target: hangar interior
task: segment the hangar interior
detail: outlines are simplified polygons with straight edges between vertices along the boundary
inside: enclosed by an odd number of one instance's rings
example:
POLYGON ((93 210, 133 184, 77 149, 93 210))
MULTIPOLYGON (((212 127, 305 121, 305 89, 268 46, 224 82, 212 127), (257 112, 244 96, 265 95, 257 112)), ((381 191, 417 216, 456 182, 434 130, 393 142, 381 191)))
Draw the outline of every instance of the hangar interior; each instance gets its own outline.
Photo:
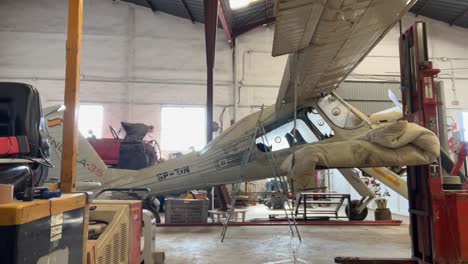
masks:
MULTIPOLYGON (((361 23, 352 12, 364 5, 363 14, 384 5, 384 0, 0 0, 0 122, 12 115, 29 114, 16 123, 33 118, 29 116, 42 111, 28 100, 25 108, 10 106, 30 95, 17 94, 11 91, 36 90, 35 100, 41 101, 46 129, 40 131, 44 141, 48 141, 47 152, 25 132, 1 135, 0 231, 5 238, 1 243, 7 263, 361 263, 340 261, 337 256, 408 258, 407 262, 363 262, 363 263, 463 263, 468 260, 468 245, 464 239, 464 141, 468 125, 468 2, 452 0, 394 1, 408 8, 394 13, 389 29, 370 41, 369 53, 361 52, 363 56, 333 89, 311 98, 302 93, 302 85, 292 89, 300 95, 280 98, 285 78, 299 69, 288 73, 288 55, 272 56, 272 51, 289 41, 282 38, 299 31, 293 26, 309 23, 335 11, 339 18, 352 25, 361 23), (315 142, 339 137, 344 142, 358 138, 362 131, 344 126, 342 132, 323 133, 325 107, 320 104, 340 102, 344 108, 334 107, 330 115, 339 116, 341 111, 365 119, 376 113, 399 107, 400 117, 431 130, 438 125, 438 137, 435 143, 429 140, 414 151, 426 151, 425 147, 440 144, 460 176, 461 183, 448 184, 427 167, 441 172, 443 165, 440 156, 423 164, 384 165, 362 167, 384 167, 399 179, 389 178, 384 170, 374 170, 375 176, 357 168, 358 166, 334 166, 330 156, 314 165, 304 174, 313 187, 293 191, 300 164, 311 164, 307 158, 316 155, 299 145, 309 142, 300 126, 314 126, 324 137, 314 136, 315 142), (415 53, 424 54, 416 44, 425 45, 427 61, 423 66, 411 66, 410 75, 420 71, 424 76, 416 86, 436 92, 438 97, 431 104, 427 98, 418 102, 412 94, 404 98, 404 71, 409 63, 404 60, 415 53), (40 226, 47 237, 47 253, 41 253, 40 239, 28 243, 28 223, 48 219, 40 226), (111 224, 123 210, 130 215, 139 208, 138 223, 118 233, 111 224), (32 185, 21 190, 10 170, 24 162, 32 173, 32 185), (456 215, 435 191, 449 195, 434 186, 460 185, 456 192, 456 215), (367 200, 343 174, 347 169, 371 191, 367 200), (434 117, 428 107, 437 108, 436 118, 426 121, 404 118, 419 110, 408 105, 424 104, 421 118, 434 117), (28 151, 39 148, 40 162, 22 154, 20 136, 27 135, 28 151), (365 207, 365 214, 359 221, 350 217, 352 200, 365 207), (428 174, 429 186, 408 183, 409 174, 428 174), (275 162, 282 155, 274 152, 291 147, 290 167, 275 162), (33 211, 50 207, 50 214, 22 219, 31 202, 33 211), (268 123, 274 110, 285 121, 277 126, 283 135, 270 137, 277 123, 268 123), (246 139, 229 146, 219 146, 223 135, 246 139), (403 35, 419 38, 406 55, 403 35), (411 184, 427 187, 428 194, 412 195, 411 184), (441 208, 447 207, 447 221, 433 220, 441 208), (426 198, 428 214, 411 202, 426 198), (214 149, 213 160, 195 160, 214 149), (412 215, 426 215, 431 223, 415 220, 412 215), (54 164, 37 176, 36 166, 54 164), (70 211, 52 212, 63 204, 72 206, 70 211), (130 131, 144 132, 140 139, 131 138, 130 131), (77 214, 79 225, 65 224, 77 214), (246 148, 240 152, 217 159, 237 148, 246 148), (205 178, 204 173, 214 167, 217 173, 205 178), (424 33, 415 37, 418 27, 424 24, 424 33), (450 243, 437 233, 450 233, 450 243), (257 161, 262 166, 255 170, 248 165, 257 161), (432 226, 428 234, 418 225, 432 226), (65 105, 65 114, 59 114, 58 106, 65 105), (81 202, 79 193, 86 192, 86 201, 81 202), (19 150, 13 154, 13 136, 19 150), (123 165, 124 158, 137 160, 123 165), (385 179, 399 187, 388 187, 385 179), (81 244, 72 237, 81 236, 81 244)), ((297 48, 288 54, 291 62, 296 57, 300 68, 319 56, 301 59, 306 49, 297 48)), ((391 122, 368 124, 375 130, 378 125, 391 126, 391 122)), ((314 35, 308 26, 299 35, 314 35)), ((406 158, 392 153, 400 161, 406 158)))

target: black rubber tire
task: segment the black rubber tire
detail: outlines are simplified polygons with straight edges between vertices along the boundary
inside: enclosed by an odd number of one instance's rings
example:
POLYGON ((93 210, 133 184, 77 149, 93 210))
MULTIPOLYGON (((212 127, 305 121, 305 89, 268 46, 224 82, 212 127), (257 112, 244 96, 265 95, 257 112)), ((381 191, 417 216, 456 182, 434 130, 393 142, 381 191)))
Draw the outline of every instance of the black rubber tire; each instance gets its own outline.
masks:
POLYGON ((347 205, 345 210, 346 214, 352 222, 353 221, 362 221, 367 218, 368 213, 368 209, 367 207, 360 213, 358 213, 354 210, 360 205, 360 201, 358 200, 352 200, 351 203, 351 210, 349 210, 349 204, 347 205), (351 213, 349 216, 349 212, 351 213))

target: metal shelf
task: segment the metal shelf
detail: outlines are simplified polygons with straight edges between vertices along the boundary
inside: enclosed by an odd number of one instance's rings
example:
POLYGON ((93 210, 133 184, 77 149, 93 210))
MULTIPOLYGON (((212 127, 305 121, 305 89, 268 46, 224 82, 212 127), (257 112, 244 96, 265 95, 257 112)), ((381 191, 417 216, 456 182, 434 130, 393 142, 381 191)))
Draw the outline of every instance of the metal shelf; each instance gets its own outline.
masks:
POLYGON ((295 216, 303 215, 303 219, 306 220, 313 217, 315 215, 334 215, 335 219, 342 218, 349 218, 349 213, 345 216, 340 216, 339 211, 345 202, 346 200, 349 205, 351 201, 351 194, 327 193, 303 192, 296 195, 295 212, 295 216), (336 205, 335 207, 328 209, 324 209, 308 208, 307 204, 312 205, 318 205, 322 204, 331 205, 336 205))

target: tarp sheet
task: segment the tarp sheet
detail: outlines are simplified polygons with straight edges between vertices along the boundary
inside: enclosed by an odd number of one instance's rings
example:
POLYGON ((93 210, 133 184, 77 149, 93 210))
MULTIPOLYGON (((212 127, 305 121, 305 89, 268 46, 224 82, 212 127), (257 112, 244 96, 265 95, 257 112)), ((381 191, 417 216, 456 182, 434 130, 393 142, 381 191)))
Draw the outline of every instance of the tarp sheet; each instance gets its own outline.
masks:
POLYGON ((296 151, 294 168, 292 168, 292 154, 281 164, 281 171, 286 175, 291 175, 295 183, 295 187, 302 189, 307 188, 315 179, 315 170, 316 166, 321 166, 331 168, 355 168, 378 167, 403 166, 410 166, 430 164, 437 160, 440 154, 440 144, 437 136, 431 131, 416 124, 405 121, 399 121, 394 123, 381 126, 353 139, 339 142, 313 144, 296 151), (293 173, 289 173, 292 169, 293 173))

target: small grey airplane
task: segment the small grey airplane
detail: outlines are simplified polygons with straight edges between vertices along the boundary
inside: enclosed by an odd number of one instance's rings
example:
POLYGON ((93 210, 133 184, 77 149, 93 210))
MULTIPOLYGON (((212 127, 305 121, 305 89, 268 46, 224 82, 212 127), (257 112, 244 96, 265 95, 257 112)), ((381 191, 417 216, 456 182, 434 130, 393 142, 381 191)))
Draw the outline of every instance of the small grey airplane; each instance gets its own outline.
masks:
MULTIPOLYGON (((253 181, 273 177, 269 158, 272 154, 278 168, 289 161, 294 153, 306 149, 310 146, 343 143, 401 119, 401 111, 375 114, 369 117, 347 103, 333 92, 410 8, 417 0, 276 0, 276 22, 272 56, 289 55, 276 103, 242 119, 224 131, 203 149, 138 170, 126 170, 107 167, 86 139, 80 135, 78 145, 77 189, 97 191, 107 188, 123 187, 127 188, 146 187, 156 194, 165 194, 181 192, 237 182, 242 169, 243 181, 253 181), (249 151, 249 161, 243 161, 249 151), (265 130, 257 130, 259 123, 265 130)), ((335 166, 363 198, 350 208, 359 216, 373 198, 374 194, 364 183, 354 168, 359 167, 365 172, 404 197, 408 197, 405 179, 388 168, 395 165, 408 165, 403 161, 386 163, 382 162, 358 163, 354 166, 335 166)), ((62 127, 61 122, 53 122, 63 117, 58 107, 50 107, 43 111, 49 123, 48 129, 52 161, 57 166, 49 172, 49 178, 59 178, 60 168, 62 127)), ((306 188, 314 187, 314 182, 306 180, 306 188)), ((432 157, 418 163, 431 163, 436 158, 432 157)), ((280 170, 285 177, 289 174, 291 170, 280 170)), ((301 162, 301 156, 296 154, 296 164, 301 162)))

